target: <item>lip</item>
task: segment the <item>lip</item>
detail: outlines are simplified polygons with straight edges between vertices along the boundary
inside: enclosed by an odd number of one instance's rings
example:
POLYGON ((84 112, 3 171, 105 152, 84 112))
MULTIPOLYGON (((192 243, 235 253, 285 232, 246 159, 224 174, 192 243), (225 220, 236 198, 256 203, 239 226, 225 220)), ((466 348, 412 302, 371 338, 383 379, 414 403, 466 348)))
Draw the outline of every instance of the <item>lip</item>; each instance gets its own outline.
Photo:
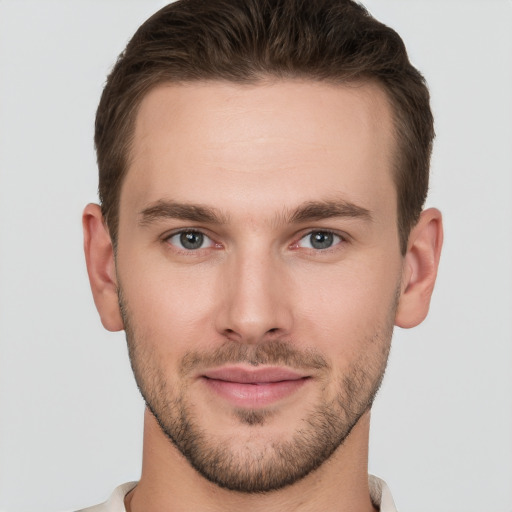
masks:
POLYGON ((242 367, 222 367, 205 371, 201 377, 210 390, 236 407, 249 408, 256 408, 270 405, 291 395, 304 385, 310 378, 288 368, 272 367, 250 369, 242 367))

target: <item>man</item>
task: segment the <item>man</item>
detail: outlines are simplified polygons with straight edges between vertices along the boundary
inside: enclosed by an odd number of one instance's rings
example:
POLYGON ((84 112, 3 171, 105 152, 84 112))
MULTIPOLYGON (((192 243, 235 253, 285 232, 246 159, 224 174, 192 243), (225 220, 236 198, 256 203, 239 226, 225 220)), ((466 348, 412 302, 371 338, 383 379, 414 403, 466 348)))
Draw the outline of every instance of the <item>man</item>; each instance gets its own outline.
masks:
POLYGON ((421 75, 410 64, 399 35, 370 17, 360 5, 348 0, 181 0, 159 11, 139 28, 110 74, 98 109, 95 139, 99 164, 101 205, 87 205, 83 216, 86 258, 93 295, 104 327, 113 331, 125 329, 134 376, 146 403, 143 464, 140 482, 118 487, 108 502, 90 511, 239 510, 348 511, 395 510, 389 490, 382 480, 367 475, 370 409, 384 374, 394 325, 412 328, 426 317, 435 280, 442 241, 441 215, 436 209, 422 210, 428 187, 428 169, 434 131, 428 92, 421 75))

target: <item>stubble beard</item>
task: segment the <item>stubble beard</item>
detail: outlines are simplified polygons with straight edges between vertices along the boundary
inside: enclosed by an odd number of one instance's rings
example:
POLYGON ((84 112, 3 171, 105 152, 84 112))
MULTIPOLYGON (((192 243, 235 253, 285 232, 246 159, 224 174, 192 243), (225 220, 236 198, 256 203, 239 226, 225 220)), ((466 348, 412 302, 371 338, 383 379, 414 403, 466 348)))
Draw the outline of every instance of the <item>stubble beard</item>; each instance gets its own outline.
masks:
MULTIPOLYGON (((391 313, 389 322, 372 336, 360 341, 372 350, 362 351, 363 355, 350 366, 339 383, 338 390, 333 399, 320 402, 310 409, 288 439, 267 439, 262 443, 235 448, 232 436, 220 439, 202 428, 193 407, 187 398, 187 388, 181 385, 180 390, 170 385, 166 376, 145 340, 132 326, 126 303, 120 291, 119 298, 131 363, 137 384, 148 408, 155 418, 163 432, 197 471, 210 482, 227 489, 244 493, 264 493, 281 489, 302 479, 323 464, 342 445, 364 413, 370 409, 383 379, 389 352, 395 308, 391 313)), ((313 368, 328 375, 330 370, 328 362, 317 352, 299 351, 290 343, 279 341, 268 341, 254 346, 228 341, 212 353, 190 352, 182 359, 179 372, 182 377, 188 375, 196 368, 205 368, 212 365, 247 363, 255 367, 261 364, 287 365, 293 368, 313 368)), ((232 411, 239 423, 257 429, 264 429, 266 421, 271 421, 272 412, 267 409, 239 409, 232 411)))

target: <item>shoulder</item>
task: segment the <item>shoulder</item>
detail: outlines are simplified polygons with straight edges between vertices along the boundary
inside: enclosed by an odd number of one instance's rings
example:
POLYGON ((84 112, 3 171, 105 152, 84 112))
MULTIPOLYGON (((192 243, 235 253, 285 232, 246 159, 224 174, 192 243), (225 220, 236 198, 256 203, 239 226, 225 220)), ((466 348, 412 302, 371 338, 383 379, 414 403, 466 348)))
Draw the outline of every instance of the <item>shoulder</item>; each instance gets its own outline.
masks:
POLYGON ((379 512, 397 512, 391 493, 385 481, 373 475, 369 475, 369 485, 370 493, 373 505, 378 508, 379 512))
POLYGON ((128 482, 117 487, 106 502, 100 504, 76 511, 77 512, 125 512, 124 499, 127 493, 131 491, 135 486, 138 482, 128 482))

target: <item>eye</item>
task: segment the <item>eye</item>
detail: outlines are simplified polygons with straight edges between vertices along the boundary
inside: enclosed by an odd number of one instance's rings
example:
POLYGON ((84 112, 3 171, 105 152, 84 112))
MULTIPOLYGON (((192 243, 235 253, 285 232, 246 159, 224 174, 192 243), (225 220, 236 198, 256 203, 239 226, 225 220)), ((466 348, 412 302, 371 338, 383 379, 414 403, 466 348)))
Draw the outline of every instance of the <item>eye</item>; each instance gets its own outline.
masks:
POLYGON ((192 251, 214 246, 215 244, 210 238, 200 231, 187 230, 176 233, 168 238, 167 237, 167 242, 179 249, 183 249, 188 251, 192 251))
POLYGON ((299 247, 320 250, 328 249, 335 245, 339 244, 343 240, 340 236, 333 233, 329 231, 315 231, 308 234, 300 239, 297 245, 299 247))

